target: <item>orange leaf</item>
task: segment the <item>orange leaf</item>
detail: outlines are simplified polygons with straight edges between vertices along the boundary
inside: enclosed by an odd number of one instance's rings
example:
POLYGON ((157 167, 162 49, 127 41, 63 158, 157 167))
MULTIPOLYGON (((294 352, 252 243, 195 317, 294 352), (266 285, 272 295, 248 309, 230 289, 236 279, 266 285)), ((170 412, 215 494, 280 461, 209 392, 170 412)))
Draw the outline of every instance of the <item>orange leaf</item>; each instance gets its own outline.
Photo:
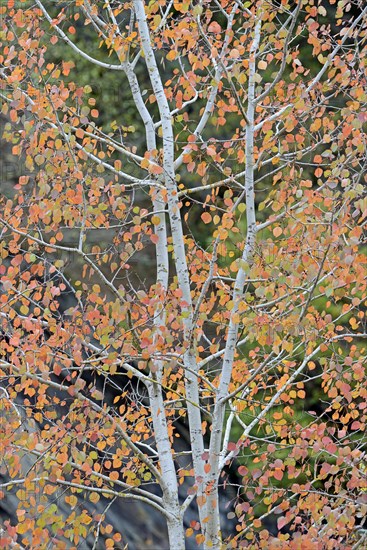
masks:
POLYGON ((177 53, 173 50, 172 50, 167 54, 166 58, 167 60, 172 61, 175 59, 176 59, 177 53))
POLYGON ((207 212, 203 212, 201 216, 202 221, 206 224, 210 223, 212 220, 212 216, 207 212))
POLYGON ((198 175, 203 176, 204 176, 206 172, 208 167, 206 163, 205 162, 200 162, 197 168, 197 171, 198 175))

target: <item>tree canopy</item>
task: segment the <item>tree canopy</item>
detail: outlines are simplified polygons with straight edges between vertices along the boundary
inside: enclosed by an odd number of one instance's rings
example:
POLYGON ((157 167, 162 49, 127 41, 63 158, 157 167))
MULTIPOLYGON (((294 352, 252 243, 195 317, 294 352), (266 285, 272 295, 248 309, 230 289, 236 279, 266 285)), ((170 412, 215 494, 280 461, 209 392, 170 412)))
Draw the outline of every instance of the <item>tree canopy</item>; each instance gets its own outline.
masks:
POLYGON ((90 534, 96 547, 122 548, 125 534, 109 521, 108 504, 103 514, 83 509, 83 499, 96 504, 102 496, 112 502, 131 499, 148 504, 166 518, 170 549, 202 548, 358 548, 366 544, 366 487, 366 233, 367 219, 366 172, 366 60, 367 8, 362 1, 271 0, 113 1, 76 0, 50 3, 7 0, 0 9, 2 53, 0 59, 3 137, 10 142, 21 173, 14 190, 7 190, 0 201, 1 352, 0 356, 3 463, 2 493, 17 487, 17 521, 5 521, 0 537, 2 545, 19 544, 22 548, 47 549, 51 534, 57 548, 81 548, 90 534), (218 491, 225 495, 229 469, 238 471, 234 501, 228 502, 228 516, 235 524, 232 535, 225 539, 218 491), (189 449, 178 448, 181 424, 189 426, 189 449), (197 517, 186 529, 184 519, 191 504, 197 505, 197 517), (64 501, 63 512, 51 503, 53 498, 64 501), (190 484, 183 498, 179 488, 185 480, 190 484), (24 457, 32 457, 31 467, 24 468, 24 457))

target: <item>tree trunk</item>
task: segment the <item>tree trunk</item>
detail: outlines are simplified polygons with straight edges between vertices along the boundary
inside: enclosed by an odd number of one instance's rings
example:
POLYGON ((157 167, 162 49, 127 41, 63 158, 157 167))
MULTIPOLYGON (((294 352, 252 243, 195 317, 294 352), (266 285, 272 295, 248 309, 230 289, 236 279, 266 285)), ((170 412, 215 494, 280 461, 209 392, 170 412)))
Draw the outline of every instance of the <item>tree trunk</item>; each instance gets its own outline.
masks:
MULTIPOLYGON (((169 543, 170 550, 185 550, 185 536, 182 516, 179 510, 177 510, 177 516, 175 512, 175 518, 167 520, 169 543)), ((169 512, 173 512, 172 508, 167 504, 169 512)))

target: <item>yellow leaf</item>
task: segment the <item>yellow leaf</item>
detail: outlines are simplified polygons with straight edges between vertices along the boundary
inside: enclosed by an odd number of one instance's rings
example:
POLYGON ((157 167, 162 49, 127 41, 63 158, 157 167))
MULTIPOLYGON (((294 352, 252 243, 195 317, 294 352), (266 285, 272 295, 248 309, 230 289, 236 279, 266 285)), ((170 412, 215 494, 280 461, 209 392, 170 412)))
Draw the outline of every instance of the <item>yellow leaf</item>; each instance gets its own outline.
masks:
POLYGON ((258 64, 258 68, 261 70, 265 70, 267 67, 267 62, 263 60, 260 60, 258 64))

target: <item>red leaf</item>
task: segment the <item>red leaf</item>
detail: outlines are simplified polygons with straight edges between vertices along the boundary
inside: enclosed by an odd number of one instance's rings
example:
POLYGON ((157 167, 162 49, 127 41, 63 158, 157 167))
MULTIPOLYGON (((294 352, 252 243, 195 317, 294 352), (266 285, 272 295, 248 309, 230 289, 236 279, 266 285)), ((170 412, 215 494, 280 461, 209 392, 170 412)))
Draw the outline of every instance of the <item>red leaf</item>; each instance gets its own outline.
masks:
POLYGON ((360 422, 358 421, 354 421, 351 426, 351 429, 354 430, 359 430, 361 427, 362 426, 360 422))
POLYGON ((222 30, 220 26, 217 22, 214 21, 209 25, 208 30, 209 32, 217 34, 221 32, 222 30))
POLYGON ((279 518, 278 518, 277 522, 277 526, 280 531, 287 523, 287 521, 285 517, 281 517, 279 518))

